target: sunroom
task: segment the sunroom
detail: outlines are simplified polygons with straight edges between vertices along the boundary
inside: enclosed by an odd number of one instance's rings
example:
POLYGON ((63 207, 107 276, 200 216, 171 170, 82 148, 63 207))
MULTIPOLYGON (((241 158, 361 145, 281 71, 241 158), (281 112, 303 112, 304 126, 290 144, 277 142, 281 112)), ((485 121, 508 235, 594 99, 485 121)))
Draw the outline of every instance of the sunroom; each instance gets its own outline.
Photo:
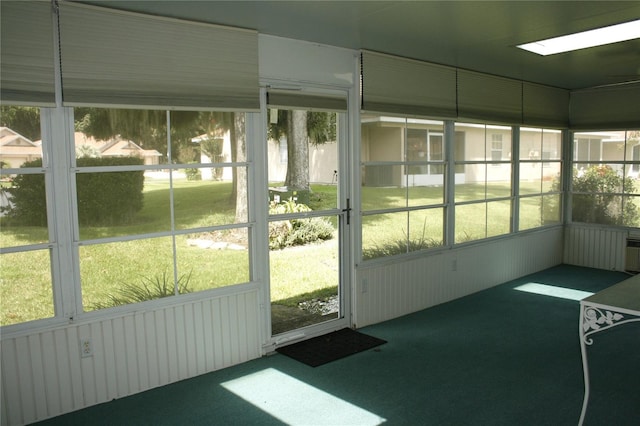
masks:
MULTIPOLYGON (((598 71, 599 55, 581 52, 543 59, 513 46, 557 31, 539 29, 548 18, 557 28, 585 29, 625 21, 640 12, 634 3, 590 2, 581 9, 558 2, 549 3, 365 2, 154 2, 2 1, 2 126, 38 145, 39 155, 20 164, 2 162, 1 262, 2 273, 2 425, 28 424, 260 359, 283 347, 347 328, 360 329, 408 316, 562 264, 630 274, 628 245, 640 238, 640 113, 638 76, 611 81, 611 75, 630 75, 629 61, 618 61, 616 70, 598 71), (528 30, 522 35, 500 19, 500 37, 482 36, 487 50, 476 54, 468 29, 501 14, 512 16, 528 30), (92 138, 97 146, 113 141, 153 154, 153 162, 137 156, 101 156, 98 149, 77 149, 81 138, 92 138), (402 30, 387 11, 422 32, 422 43, 407 43, 408 32, 383 38, 384 29, 402 30), (433 30, 453 31, 466 41, 439 49, 433 30), (441 28, 438 15, 464 27, 441 28), (450 58, 451 48, 460 49, 460 58, 450 58), (358 24, 363 38, 349 29, 358 24), (538 6, 550 12, 538 17, 538 6)), ((598 48, 634 58, 638 39, 598 48)))

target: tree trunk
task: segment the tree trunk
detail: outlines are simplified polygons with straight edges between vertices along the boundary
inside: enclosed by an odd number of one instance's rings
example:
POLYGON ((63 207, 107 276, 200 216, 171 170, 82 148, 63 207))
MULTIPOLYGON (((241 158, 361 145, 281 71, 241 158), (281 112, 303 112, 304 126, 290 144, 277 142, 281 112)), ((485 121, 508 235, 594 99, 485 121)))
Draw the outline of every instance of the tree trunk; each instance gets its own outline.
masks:
MULTIPOLYGON (((235 223, 246 222, 248 219, 247 181, 247 171, 246 167, 235 167, 234 189, 236 196, 236 206, 235 223)), ((231 135, 235 141, 235 157, 234 162, 246 162, 246 136, 245 113, 235 113, 233 123, 231 135)))
POLYGON ((309 171, 307 123, 307 116, 306 111, 294 110, 289 112, 287 139, 288 161, 287 172, 285 181, 285 185, 289 190, 302 191, 309 191, 309 171))
MULTIPOLYGON (((230 146, 231 158, 231 162, 235 162, 237 157, 237 141, 235 125, 235 113, 222 113, 223 117, 224 127, 229 130, 230 146)), ((230 197, 233 200, 237 198, 237 177, 236 168, 232 168, 232 188, 231 192, 230 197)), ((244 135, 239 136, 244 138, 244 135)))

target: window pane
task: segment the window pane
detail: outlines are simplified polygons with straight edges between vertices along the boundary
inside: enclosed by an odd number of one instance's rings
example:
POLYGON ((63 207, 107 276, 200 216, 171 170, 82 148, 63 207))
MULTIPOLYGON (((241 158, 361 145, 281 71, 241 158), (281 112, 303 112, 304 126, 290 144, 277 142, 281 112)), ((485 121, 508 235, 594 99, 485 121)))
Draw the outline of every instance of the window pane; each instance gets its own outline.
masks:
POLYGON ((623 161, 625 156, 625 137, 626 133, 623 131, 608 131, 606 132, 598 131, 592 132, 578 132, 574 134, 574 160, 579 161, 623 161))
POLYGON ((557 224, 561 223, 561 215, 562 211, 561 206, 561 194, 550 194, 542 196, 542 225, 550 225, 557 224))
POLYGON ((400 165, 363 165, 362 178, 363 186, 370 187, 404 187, 406 184, 406 177, 403 172, 403 167, 400 165))
POLYGON ((467 164, 463 166, 464 168, 464 179, 456 180, 455 193, 455 202, 478 200, 482 200, 486 199, 486 172, 487 166, 484 164, 467 164))
MULTIPOLYGON (((246 208, 239 212, 240 216, 236 219, 236 205, 238 197, 233 195, 233 185, 231 181, 220 181, 200 179, 179 178, 173 180, 174 194, 174 210, 177 229, 184 229, 232 224, 238 220, 242 222, 247 222, 247 213, 246 208)), ((246 167, 223 167, 223 174, 246 173, 246 167)), ((242 188, 238 188, 237 191, 242 191, 243 198, 247 198, 247 189, 245 184, 242 188)), ((204 171, 201 168, 186 170, 204 171)))
MULTIPOLYGON (((466 155, 465 136, 466 136, 465 132, 456 130, 454 140, 454 158, 455 162, 465 161, 466 155)), ((456 165, 455 172, 456 174, 465 172, 462 165, 456 165)))
POLYGON ((640 175, 636 171, 640 165, 637 164, 631 164, 625 165, 625 169, 624 176, 625 176, 624 189, 625 193, 630 194, 640 194, 640 175))
POLYGON ((520 198, 519 207, 519 229, 522 230, 530 229, 539 227, 543 225, 541 212, 543 199, 543 196, 535 196, 531 197, 524 197, 520 198))
POLYGON ((1 272, 0 277, 0 298, 1 302, 0 317, 0 326, 15 324, 33 320, 49 318, 54 316, 54 311, 49 250, 36 250, 13 253, 5 253, 0 256, 1 272))
POLYGON ((542 192, 560 191, 560 187, 561 171, 562 167, 560 162, 544 162, 541 164, 542 168, 542 192))
MULTIPOLYGON (((505 135, 498 133, 490 132, 490 139, 488 140, 486 145, 487 149, 486 158, 491 161, 501 161, 506 158, 504 150, 505 150, 505 145, 503 140, 505 135)), ((510 152, 510 148, 508 144, 506 144, 507 148, 507 152, 510 152)))
MULTIPOLYGON (((153 190, 145 193, 144 188, 145 179, 143 170, 135 171, 88 173, 77 173, 76 178, 77 204, 81 239, 87 239, 137 234, 170 229, 169 190, 158 190, 159 184, 152 185, 153 190)), ((168 188, 166 182, 163 187, 168 188)))
POLYGON ((524 197, 520 199, 519 210, 520 214, 519 219, 519 229, 524 230, 549 225, 557 224, 561 222, 560 194, 551 194, 542 196, 524 197))
POLYGON ((179 287, 178 292, 182 293, 199 291, 247 282, 250 280, 249 271, 248 228, 243 228, 206 232, 176 237, 178 272, 186 287, 179 287))
POLYGON ((538 160, 541 158, 543 134, 543 129, 527 128, 520 128, 520 137, 519 150, 520 160, 538 160))
POLYGON ((624 204, 624 211, 623 224, 624 226, 639 227, 640 225, 640 196, 630 196, 632 197, 627 197, 623 200, 624 204))
POLYGON ((315 210, 337 208, 338 200, 337 185, 340 173, 338 159, 338 144, 339 114, 335 112, 319 112, 293 109, 273 109, 271 114, 274 121, 269 123, 267 129, 268 139, 268 182, 264 184, 269 186, 270 201, 276 204, 291 200, 315 210), (330 191, 328 186, 335 187, 330 191), (315 193, 315 188, 321 192, 315 193))
POLYGON ((519 148, 521 160, 531 160, 535 161, 544 160, 561 160, 562 133, 558 130, 531 128, 523 128, 520 129, 520 146, 519 148))
POLYGON ((426 185, 428 184, 422 185, 410 186, 407 190, 408 202, 408 206, 412 207, 416 206, 425 206, 444 203, 444 186, 441 182, 440 184, 426 185))
POLYGON ((42 152, 41 129, 40 112, 39 108, 7 105, 0 106, 0 139, 2 139, 2 143, 0 143, 0 163, 2 169, 9 168, 17 168, 24 167, 23 164, 37 160, 42 160, 42 152))
POLYGON ((559 130, 555 130, 543 129, 543 140, 541 160, 560 160, 562 157, 562 134, 559 130))
POLYGON ((573 194, 572 207, 572 221, 577 222, 592 223, 612 225, 637 226, 640 215, 637 206, 637 197, 633 196, 611 195, 604 197, 597 194, 573 194))
POLYGON ((407 203, 407 189, 401 184, 402 180, 400 179, 402 166, 396 165, 383 166, 363 166, 363 182, 361 199, 363 211, 368 211, 389 208, 406 207, 407 203), (392 180, 397 183, 391 183, 392 180), (395 175, 398 179, 393 178, 395 175))
MULTIPOLYGON (((406 160, 410 162, 427 161, 429 152, 428 131, 425 129, 416 129, 410 128, 406 130, 406 160)), ((419 172, 410 170, 409 173, 416 174, 419 172)))
POLYGON ((520 195, 534 194, 538 194, 542 192, 542 165, 538 162, 525 162, 520 164, 519 168, 520 172, 519 191, 520 195))
POLYGON ((490 237, 509 233, 511 229, 511 200, 504 200, 502 201, 496 201, 487 203, 487 237, 490 237))
POLYGON ((408 251, 407 242, 408 235, 407 230, 407 212, 399 212, 397 213, 392 213, 364 216, 362 222, 362 236, 363 260, 405 253, 408 251))
POLYGON ((174 295, 176 290, 174 284, 172 238, 165 237, 112 243, 83 246, 79 247, 83 307, 86 311, 151 300, 174 295))
POLYGON ((409 251, 415 251, 442 246, 444 243, 444 209, 439 208, 434 209, 411 211, 409 213, 409 251))
POLYGON ((601 193, 605 194, 612 193, 622 193, 624 181, 623 177, 624 171, 623 164, 599 164, 595 165, 583 164, 583 168, 579 170, 573 181, 573 192, 596 193, 601 193))
POLYGON ((487 168, 487 199, 507 197, 511 195, 511 164, 490 164, 487 168))
POLYGON ((485 125, 481 124, 461 123, 455 123, 456 138, 455 160, 456 162, 463 161, 486 161, 486 148, 487 144, 486 139, 486 130, 485 125))
MULTIPOLYGON (((232 132, 236 132, 236 125, 241 132, 244 124, 244 114, 231 112, 191 111, 172 111, 170 115, 172 134, 171 154, 174 163, 185 164, 193 163, 212 164, 230 163, 234 161, 235 154, 233 151, 235 144, 232 139, 232 132)), ((223 175, 221 170, 217 167, 202 169, 202 180, 210 180, 231 179, 229 175, 223 175)))
POLYGON ((7 178, 0 182, 0 231, 0 247, 12 247, 32 244, 45 243, 49 241, 47 222, 47 212, 44 174, 17 174, 7 178))
POLYGON ((461 243, 481 239, 486 237, 487 212, 485 203, 477 203, 475 204, 459 205, 455 207, 455 243, 461 243))

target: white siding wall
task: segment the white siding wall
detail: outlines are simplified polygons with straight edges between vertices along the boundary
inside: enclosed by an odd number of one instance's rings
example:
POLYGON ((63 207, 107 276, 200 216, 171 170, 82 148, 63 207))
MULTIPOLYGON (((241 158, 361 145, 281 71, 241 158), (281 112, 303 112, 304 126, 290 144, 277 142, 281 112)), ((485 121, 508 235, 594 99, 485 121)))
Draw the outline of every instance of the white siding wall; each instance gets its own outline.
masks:
POLYGON ((625 258, 626 240, 629 234, 628 230, 617 228, 608 228, 600 226, 576 225, 566 226, 565 234, 564 249, 564 263, 580 266, 611 270, 624 271, 625 267, 625 258))
POLYGON ((357 269, 355 320, 356 327, 361 327, 397 317, 455 299, 531 273, 539 271, 562 263, 563 228, 553 228, 545 230, 496 240, 393 264, 357 269))
POLYGON ((1 354, 2 370, 2 425, 16 425, 30 423, 209 372, 259 357, 261 353, 261 341, 258 324, 259 308, 257 289, 227 296, 211 298, 160 309, 142 311, 113 318, 41 331, 2 340, 1 354), (94 356, 82 358, 80 352, 80 339, 91 338, 94 356))

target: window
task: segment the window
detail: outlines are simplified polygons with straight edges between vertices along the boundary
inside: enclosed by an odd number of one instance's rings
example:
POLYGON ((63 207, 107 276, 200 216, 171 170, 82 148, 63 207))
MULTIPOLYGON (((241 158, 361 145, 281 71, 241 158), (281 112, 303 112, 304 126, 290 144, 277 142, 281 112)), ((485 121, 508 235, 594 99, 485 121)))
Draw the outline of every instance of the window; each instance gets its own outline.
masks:
POLYGON ((245 152, 236 148, 230 135, 233 124, 237 139, 245 117, 243 113, 86 108, 74 109, 75 133, 52 144, 49 127, 40 128, 39 108, 3 106, 3 125, 0 129, 0 159, 2 163, 0 187, 1 277, 2 314, 0 326, 50 318, 79 311, 85 312, 193 292, 204 291, 249 281, 249 234, 247 173, 249 166, 245 152), (62 199, 55 199, 52 181, 69 182, 71 207, 62 199), (65 300, 62 285, 80 288, 81 301, 65 300), (53 220, 55 213, 65 219, 71 217, 71 230, 53 220), (69 167, 50 168, 51 156, 56 161, 69 161, 69 167), (75 272, 63 277, 57 269, 75 272))
POLYGON ((622 131, 581 132, 574 134, 574 152, 571 195, 572 193, 572 221, 577 222, 627 226, 640 226, 640 185, 637 172, 639 167, 638 148, 640 141, 640 130, 622 131))
MULTIPOLYGON (((503 145, 502 134, 496 134, 492 134, 491 147, 491 160, 494 162, 501 161, 503 152, 503 145)), ((495 166, 499 164, 494 163, 495 166)))
POLYGON ((600 153, 602 145, 602 138, 604 135, 597 137, 593 136, 589 137, 589 135, 585 133, 584 137, 579 137, 575 139, 574 144, 574 160, 582 162, 593 161, 597 161, 601 160, 600 153))
POLYGON ((287 164, 288 162, 288 150, 287 141, 285 137, 281 137, 278 142, 279 150, 280 164, 287 164))
POLYGON ((407 167, 405 172, 410 175, 443 175, 442 163, 443 159, 443 134, 425 129, 418 129, 412 128, 407 130, 407 161, 420 164, 407 167))
POLYGON ((631 165, 631 170, 632 176, 637 178, 639 176, 637 176, 640 171, 640 144, 637 144, 632 146, 632 159, 633 163, 631 165))
POLYGON ((234 114, 190 111, 170 112, 155 110, 127 110, 81 109, 76 111, 76 127, 83 130, 75 133, 75 145, 91 147, 95 157, 81 156, 76 159, 75 173, 77 212, 80 240, 78 248, 83 310, 87 311, 181 294, 206 290, 249 281, 248 219, 246 206, 247 187, 236 182, 246 182, 247 165, 242 158, 232 159, 230 154, 234 149, 230 135, 234 114))
POLYGON ((464 140, 465 150, 456 150, 455 161, 456 169, 464 170, 463 176, 456 176, 455 187, 455 244, 509 233, 511 229, 511 162, 502 160, 502 141, 511 141, 511 127, 466 123, 455 123, 456 138, 464 140), (500 145, 500 155, 496 152, 500 145))
POLYGON ((520 142, 519 151, 520 155, 519 168, 518 197, 519 207, 519 230, 523 230, 560 223, 562 210, 561 201, 561 180, 562 134, 559 130, 522 127, 520 131, 520 142))
POLYGON ((47 194, 51 187, 50 168, 46 153, 51 140, 42 137, 40 123, 40 109, 33 107, 2 106, 2 126, 0 130, 0 261, 2 268, 0 278, 0 298, 2 305, 0 313, 0 326, 54 317, 55 313, 54 295, 52 282, 51 257, 56 250, 54 237, 49 224, 47 205, 47 194))
POLYGON ((442 246, 444 242, 444 182, 445 166, 443 152, 444 122, 435 120, 415 119, 362 114, 361 130, 362 214, 362 247, 364 260, 442 246))

